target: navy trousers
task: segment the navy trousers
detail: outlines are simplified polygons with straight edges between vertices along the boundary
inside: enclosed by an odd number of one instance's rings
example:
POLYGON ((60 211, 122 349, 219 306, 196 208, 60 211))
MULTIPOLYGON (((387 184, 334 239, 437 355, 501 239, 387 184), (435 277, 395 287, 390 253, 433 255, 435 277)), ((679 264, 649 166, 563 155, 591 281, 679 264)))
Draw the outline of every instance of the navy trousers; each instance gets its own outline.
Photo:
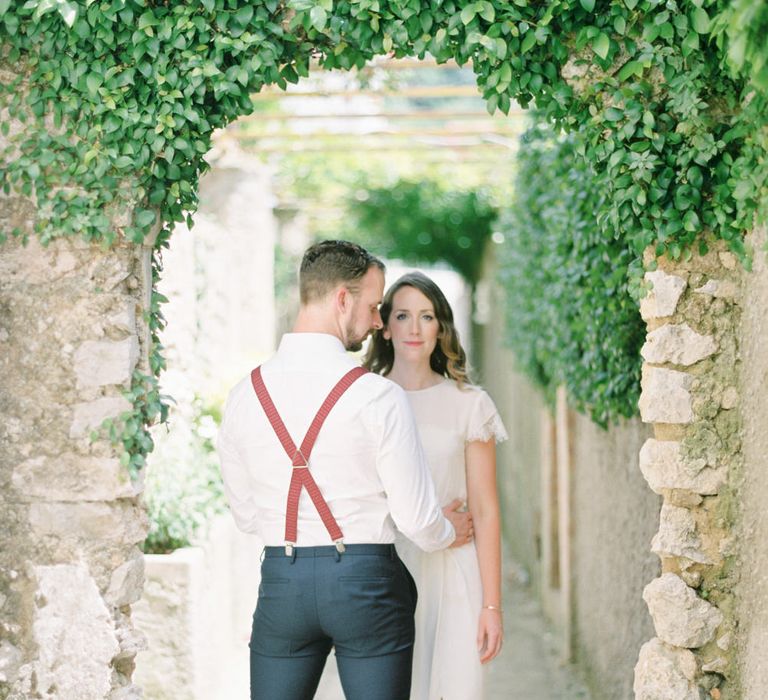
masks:
POLYGON ((332 546, 294 548, 294 556, 287 557, 283 547, 266 547, 257 607, 254 614, 251 641, 251 700, 309 700, 314 696, 329 652, 334 647, 341 681, 347 700, 409 700, 414 632, 413 618, 417 595, 414 581, 395 551, 394 545, 351 544, 342 555, 332 546))

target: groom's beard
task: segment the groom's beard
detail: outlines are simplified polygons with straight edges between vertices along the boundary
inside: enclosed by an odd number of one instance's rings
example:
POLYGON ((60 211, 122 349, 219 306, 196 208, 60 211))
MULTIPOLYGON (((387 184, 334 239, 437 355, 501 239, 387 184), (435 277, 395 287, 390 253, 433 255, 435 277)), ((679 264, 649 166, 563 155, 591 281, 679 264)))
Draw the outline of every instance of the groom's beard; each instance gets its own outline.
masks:
POLYGON ((346 329, 346 337, 345 348, 347 351, 356 352, 362 349, 364 342, 371 332, 370 329, 361 337, 355 334, 350 324, 346 329))

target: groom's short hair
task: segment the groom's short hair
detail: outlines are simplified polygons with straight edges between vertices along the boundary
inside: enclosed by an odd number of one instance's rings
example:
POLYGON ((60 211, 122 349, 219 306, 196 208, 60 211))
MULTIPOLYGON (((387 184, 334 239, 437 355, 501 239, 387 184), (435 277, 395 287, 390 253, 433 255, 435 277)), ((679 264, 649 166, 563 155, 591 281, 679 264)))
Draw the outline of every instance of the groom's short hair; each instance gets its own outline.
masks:
POLYGON ((351 242, 339 240, 326 240, 315 244, 308 248, 303 257, 299 275, 301 304, 313 303, 323 298, 339 285, 345 285, 353 294, 358 292, 360 280, 372 266, 378 267, 383 273, 385 265, 361 246, 351 242))

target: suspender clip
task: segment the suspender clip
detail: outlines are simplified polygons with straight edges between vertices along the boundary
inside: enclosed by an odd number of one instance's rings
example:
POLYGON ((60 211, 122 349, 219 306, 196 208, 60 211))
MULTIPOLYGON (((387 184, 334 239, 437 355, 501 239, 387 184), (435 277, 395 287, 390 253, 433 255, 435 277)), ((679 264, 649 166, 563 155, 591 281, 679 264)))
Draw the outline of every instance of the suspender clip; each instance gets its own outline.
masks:
POLYGON ((289 542, 285 542, 285 556, 294 558, 293 557, 294 553, 294 543, 289 542))
POLYGON ((341 554, 345 552, 345 546, 342 539, 337 539, 334 543, 338 553, 341 554))

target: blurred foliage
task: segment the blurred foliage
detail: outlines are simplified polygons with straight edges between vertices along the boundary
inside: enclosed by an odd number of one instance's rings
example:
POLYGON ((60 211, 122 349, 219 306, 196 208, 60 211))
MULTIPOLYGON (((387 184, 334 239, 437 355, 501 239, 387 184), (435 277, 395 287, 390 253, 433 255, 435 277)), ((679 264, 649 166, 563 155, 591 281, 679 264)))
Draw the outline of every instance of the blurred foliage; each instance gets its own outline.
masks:
POLYGON ((639 351, 646 333, 636 302, 629 290, 630 267, 635 257, 632 247, 595 223, 595 213, 603 204, 608 191, 578 154, 579 143, 577 135, 559 136, 548 126, 535 126, 522 138, 514 198, 503 211, 498 227, 506 240, 497 247, 499 281, 504 291, 508 340, 521 370, 553 401, 556 388, 564 383, 574 407, 602 426, 637 413, 641 362, 639 351))
POLYGON ((349 199, 350 237, 385 257, 411 263, 446 263, 473 285, 478 281, 486 245, 490 237, 497 213, 486 190, 464 190, 448 189, 432 180, 418 181, 401 180, 392 186, 372 188, 349 199))
POLYGON ((147 553, 166 553, 192 544, 205 534, 205 528, 215 514, 225 512, 226 506, 214 440, 221 417, 220 407, 205 404, 198 396, 193 402, 186 416, 181 410, 173 413, 169 431, 157 438, 157 448, 146 471, 144 496, 150 523, 149 533, 142 549, 147 553))

